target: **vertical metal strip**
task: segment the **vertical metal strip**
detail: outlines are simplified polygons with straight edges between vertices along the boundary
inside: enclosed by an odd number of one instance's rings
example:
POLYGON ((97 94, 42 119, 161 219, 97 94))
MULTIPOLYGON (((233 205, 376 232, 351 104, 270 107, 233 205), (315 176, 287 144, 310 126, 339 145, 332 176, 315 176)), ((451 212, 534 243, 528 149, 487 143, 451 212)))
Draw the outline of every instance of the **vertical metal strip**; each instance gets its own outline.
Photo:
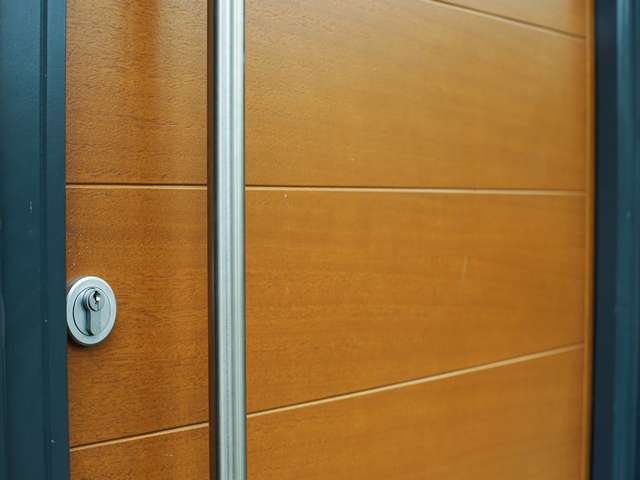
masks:
POLYGON ((216 43, 210 49, 214 56, 212 64, 215 76, 212 108, 215 113, 213 125, 215 135, 212 148, 214 168, 209 170, 216 178, 208 184, 216 189, 210 196, 210 228, 216 231, 210 238, 215 243, 213 259, 214 283, 214 304, 211 330, 216 333, 216 381, 212 388, 212 398, 216 398, 216 480, 244 480, 246 476, 245 366, 244 301, 244 6, 243 0, 213 0, 215 4, 213 27, 215 31, 208 37, 216 43))

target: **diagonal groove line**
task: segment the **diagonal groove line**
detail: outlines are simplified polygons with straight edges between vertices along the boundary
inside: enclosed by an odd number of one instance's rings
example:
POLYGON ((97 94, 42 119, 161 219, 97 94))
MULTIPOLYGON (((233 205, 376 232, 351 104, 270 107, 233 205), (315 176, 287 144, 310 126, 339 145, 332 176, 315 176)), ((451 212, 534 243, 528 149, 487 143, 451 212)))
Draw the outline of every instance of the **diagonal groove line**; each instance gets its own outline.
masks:
POLYGON ((337 401, 360 397, 383 392, 401 389, 407 387, 438 381, 496 368, 508 366, 562 354, 583 349, 585 344, 580 343, 535 353, 452 371, 423 377, 415 379, 357 391, 327 397, 320 399, 308 401, 262 410, 255 411, 248 414, 246 418, 252 418, 270 414, 284 412, 312 406, 320 405, 337 401))
POLYGON ((449 8, 490 18, 521 26, 524 26, 547 33, 554 34, 576 40, 586 40, 586 35, 571 32, 555 28, 505 15, 499 14, 468 6, 459 5, 451 0, 417 0, 423 3, 438 4, 449 8))
MULTIPOLYGON (((583 343, 579 343, 522 356, 512 358, 467 368, 428 376, 406 381, 338 395, 310 401, 248 413, 247 418, 250 418, 317 405, 389 391, 401 389, 406 387, 428 383, 473 373, 526 362, 583 349, 583 343)), ((113 445, 171 434, 201 429, 209 427, 209 422, 200 422, 193 424, 165 429, 143 434, 123 437, 71 447, 69 452, 74 452, 94 448, 113 445)))
POLYGON ((85 444, 74 446, 69 449, 70 452, 74 452, 94 448, 113 445, 123 443, 161 436, 170 434, 196 430, 209 427, 209 422, 201 422, 182 426, 169 428, 152 432, 136 435, 122 437, 103 441, 85 444))

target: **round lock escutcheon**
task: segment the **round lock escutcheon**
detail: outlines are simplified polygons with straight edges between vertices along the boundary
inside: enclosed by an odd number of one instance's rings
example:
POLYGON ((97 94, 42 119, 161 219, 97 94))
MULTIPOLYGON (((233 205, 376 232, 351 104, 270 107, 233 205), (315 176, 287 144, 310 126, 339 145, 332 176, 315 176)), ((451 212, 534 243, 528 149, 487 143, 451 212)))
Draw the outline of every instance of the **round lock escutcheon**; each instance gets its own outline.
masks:
POLYGON ((86 276, 75 280, 70 284, 67 294, 67 324, 69 334, 73 341, 84 346, 95 345, 105 340, 111 332, 115 324, 117 307, 114 293, 107 281, 95 276, 86 276))

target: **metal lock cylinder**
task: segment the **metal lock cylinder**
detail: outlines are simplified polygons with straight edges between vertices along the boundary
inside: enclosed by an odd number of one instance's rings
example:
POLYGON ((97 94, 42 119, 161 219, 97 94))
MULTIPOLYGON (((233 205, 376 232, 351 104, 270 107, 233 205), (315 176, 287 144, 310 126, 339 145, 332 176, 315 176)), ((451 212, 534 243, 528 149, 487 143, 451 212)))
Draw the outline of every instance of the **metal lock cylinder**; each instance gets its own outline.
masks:
POLYGON ((91 346, 104 341, 111 332, 115 324, 117 307, 114 292, 108 283, 99 277, 91 276, 85 276, 72 282, 67 293, 67 324, 70 337, 77 343, 84 346, 91 346))

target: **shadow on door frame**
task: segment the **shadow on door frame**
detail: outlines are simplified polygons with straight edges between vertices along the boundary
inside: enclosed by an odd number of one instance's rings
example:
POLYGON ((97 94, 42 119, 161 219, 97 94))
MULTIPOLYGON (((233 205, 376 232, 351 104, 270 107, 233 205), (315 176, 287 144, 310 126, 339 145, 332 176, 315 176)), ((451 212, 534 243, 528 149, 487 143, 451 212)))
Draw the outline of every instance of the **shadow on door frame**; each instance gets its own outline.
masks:
MULTIPOLYGON (((0 478, 28 480, 66 480, 69 476, 66 362, 64 153, 65 123, 65 0, 0 0, 0 241, 0 478)), ((596 0, 596 232, 592 480, 629 480, 637 477, 640 364, 640 161, 638 152, 639 130, 640 7, 632 0, 596 0)))

